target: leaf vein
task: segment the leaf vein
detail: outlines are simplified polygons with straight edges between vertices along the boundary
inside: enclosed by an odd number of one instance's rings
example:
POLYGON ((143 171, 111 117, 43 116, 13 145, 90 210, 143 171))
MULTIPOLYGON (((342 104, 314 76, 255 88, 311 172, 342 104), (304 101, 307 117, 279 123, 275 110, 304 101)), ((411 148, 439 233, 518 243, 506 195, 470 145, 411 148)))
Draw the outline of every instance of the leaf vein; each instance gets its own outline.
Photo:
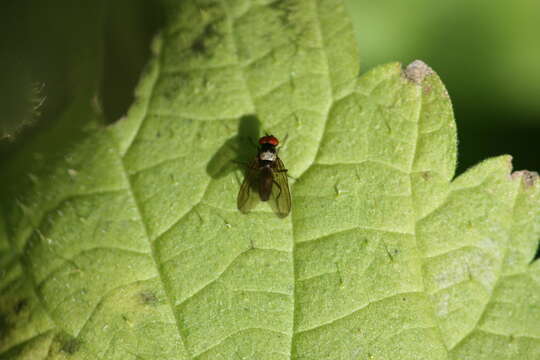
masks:
POLYGON ((257 330, 262 331, 266 331, 290 337, 291 334, 284 333, 280 331, 266 328, 258 327, 248 327, 250 328, 246 328, 238 330, 228 335, 227 335, 221 339, 216 343, 196 354, 195 353, 195 358, 199 357, 204 354, 218 347, 223 344, 227 340, 244 332, 257 330))
POLYGON ((137 198, 133 189, 129 175, 125 167, 124 160, 121 156, 120 159, 121 169, 128 187, 128 191, 132 198, 139 218, 143 228, 144 235, 148 242, 149 247, 151 251, 151 256, 157 271, 158 277, 166 295, 167 301, 176 323, 177 332, 183 344, 185 350, 189 358, 193 358, 189 351, 186 341, 186 336, 182 333, 181 326, 181 322, 179 316, 175 310, 172 299, 171 290, 167 285, 164 278, 163 271, 157 260, 155 249, 152 243, 147 225, 145 221, 137 198))
POLYGON ((394 297, 401 296, 408 294, 420 294, 417 292, 404 292, 402 293, 398 293, 383 297, 383 298, 368 302, 353 310, 346 314, 336 318, 317 325, 310 328, 303 329, 294 333, 297 334, 309 332, 320 328, 331 325, 334 323, 354 315, 359 312, 376 303, 388 300, 394 297))
POLYGON ((179 307, 183 305, 188 301, 193 298, 213 284, 217 282, 234 264, 237 260, 248 252, 254 249, 253 248, 249 248, 243 251, 242 251, 235 256, 222 270, 218 272, 218 275, 208 282, 202 286, 200 288, 196 289, 194 293, 179 301, 175 306, 179 307))

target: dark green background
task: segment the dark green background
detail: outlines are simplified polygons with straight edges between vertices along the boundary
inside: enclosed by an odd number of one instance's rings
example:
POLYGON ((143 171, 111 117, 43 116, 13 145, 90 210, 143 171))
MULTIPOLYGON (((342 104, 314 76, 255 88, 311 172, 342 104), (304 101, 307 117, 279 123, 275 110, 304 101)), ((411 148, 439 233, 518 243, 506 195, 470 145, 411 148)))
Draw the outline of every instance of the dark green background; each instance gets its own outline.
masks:
MULTIPOLYGON (((449 90, 455 109, 459 140, 459 173, 482 159, 505 153, 513 155, 515 169, 540 170, 540 160, 537 143, 540 136, 540 1, 518 0, 510 2, 494 1, 463 1, 395 0, 369 1, 347 0, 347 5, 358 36, 363 72, 381 63, 399 61, 406 64, 415 59, 422 59, 437 71, 449 90)), ((0 155, 4 158, 31 139, 33 134, 54 123, 68 103, 81 94, 88 94, 102 110, 104 123, 113 122, 123 115, 133 99, 133 89, 149 54, 150 40, 165 20, 166 16, 156 1, 126 0, 84 2, 63 0, 48 1, 30 0, 15 1, 7 0, 0 4, 0 29, 3 41, 0 45, 0 69, 3 73, 0 85, 0 100, 2 135, 10 135, 11 140, 0 140, 0 155), (30 112, 32 88, 44 84, 40 96, 46 98, 36 122, 17 133, 20 124, 31 123, 36 117, 30 112)))

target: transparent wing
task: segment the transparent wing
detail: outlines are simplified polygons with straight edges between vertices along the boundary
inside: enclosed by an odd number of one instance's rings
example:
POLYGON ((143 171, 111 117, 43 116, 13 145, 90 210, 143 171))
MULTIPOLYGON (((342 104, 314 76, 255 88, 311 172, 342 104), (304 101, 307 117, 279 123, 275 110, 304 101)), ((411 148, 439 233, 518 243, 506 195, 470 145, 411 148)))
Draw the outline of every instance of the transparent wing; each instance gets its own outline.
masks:
POLYGON ((291 207, 291 198, 288 184, 287 171, 281 159, 277 158, 274 164, 273 169, 274 184, 272 190, 272 200, 271 204, 274 210, 279 217, 285 217, 289 214, 291 207))
POLYGON ((244 213, 248 212, 255 206, 259 199, 257 191, 259 178, 259 172, 260 172, 257 159, 256 158, 250 162, 247 167, 244 180, 240 188, 237 198, 237 206, 240 211, 244 213))

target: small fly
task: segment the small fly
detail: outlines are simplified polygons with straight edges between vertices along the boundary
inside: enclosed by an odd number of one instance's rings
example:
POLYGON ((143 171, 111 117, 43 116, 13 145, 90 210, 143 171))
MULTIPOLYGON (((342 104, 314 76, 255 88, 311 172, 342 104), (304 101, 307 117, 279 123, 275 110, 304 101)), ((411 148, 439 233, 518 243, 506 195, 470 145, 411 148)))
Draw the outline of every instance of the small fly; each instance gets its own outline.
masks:
POLYGON ((238 208, 241 212, 246 213, 254 207, 258 199, 265 201, 271 200, 271 205, 279 217, 285 217, 289 214, 291 207, 291 200, 287 177, 287 170, 277 153, 278 139, 271 135, 267 135, 260 138, 257 156, 248 164, 245 178, 241 186, 238 194, 237 203, 238 208), (258 196, 253 194, 257 192, 258 196))

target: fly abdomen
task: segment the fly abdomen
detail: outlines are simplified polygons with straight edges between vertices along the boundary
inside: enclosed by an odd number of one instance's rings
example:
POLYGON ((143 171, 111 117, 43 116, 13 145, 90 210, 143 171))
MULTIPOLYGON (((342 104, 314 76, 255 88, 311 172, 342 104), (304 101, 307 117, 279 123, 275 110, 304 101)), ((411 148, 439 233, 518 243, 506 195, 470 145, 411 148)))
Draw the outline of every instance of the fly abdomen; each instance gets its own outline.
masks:
POLYGON ((266 166, 261 169, 259 185, 259 193, 261 201, 267 201, 270 197, 272 191, 273 181, 272 169, 268 166, 266 166))

